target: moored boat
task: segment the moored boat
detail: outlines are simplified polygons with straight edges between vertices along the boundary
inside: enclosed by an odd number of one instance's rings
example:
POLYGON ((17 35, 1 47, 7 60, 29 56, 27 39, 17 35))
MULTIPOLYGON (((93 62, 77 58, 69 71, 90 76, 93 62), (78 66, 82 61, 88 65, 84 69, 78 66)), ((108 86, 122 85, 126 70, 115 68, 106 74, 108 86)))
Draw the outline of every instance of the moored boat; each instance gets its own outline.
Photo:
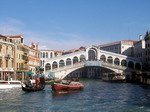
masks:
POLYGON ((4 80, 0 80, 0 89, 8 89, 17 88, 21 88, 21 81, 15 80, 10 80, 6 81, 4 80))
POLYGON ((52 89, 52 91, 59 93, 66 93, 76 91, 83 90, 84 86, 83 84, 77 81, 68 81, 64 80, 66 81, 63 80, 59 83, 54 83, 51 85, 52 89))
POLYGON ((124 77, 126 76, 119 74, 121 73, 104 73, 102 77, 103 82, 104 81, 117 82, 124 82, 126 78, 124 77))

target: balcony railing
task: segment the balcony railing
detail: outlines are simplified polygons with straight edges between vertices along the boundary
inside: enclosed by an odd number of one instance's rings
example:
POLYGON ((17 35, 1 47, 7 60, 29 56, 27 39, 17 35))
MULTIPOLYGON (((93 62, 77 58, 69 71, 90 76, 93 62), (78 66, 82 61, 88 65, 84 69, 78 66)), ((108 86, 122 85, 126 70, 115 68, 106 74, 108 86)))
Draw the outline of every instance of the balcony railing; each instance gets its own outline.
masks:
POLYGON ((29 70, 28 66, 27 68, 17 68, 17 70, 29 70))

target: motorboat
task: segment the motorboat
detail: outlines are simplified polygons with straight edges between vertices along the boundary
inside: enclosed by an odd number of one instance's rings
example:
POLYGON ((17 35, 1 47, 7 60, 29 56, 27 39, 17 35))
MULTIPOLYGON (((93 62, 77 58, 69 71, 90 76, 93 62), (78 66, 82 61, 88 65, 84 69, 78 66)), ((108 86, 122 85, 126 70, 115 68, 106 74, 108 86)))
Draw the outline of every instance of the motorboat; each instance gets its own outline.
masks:
POLYGON ((59 83, 54 83, 51 85, 52 91, 56 92, 57 93, 66 93, 76 91, 83 90, 84 89, 84 85, 81 83, 77 81, 63 80, 59 83))
POLYGON ((105 81, 118 82, 124 82, 126 79, 126 77, 120 73, 103 73, 102 80, 105 81))
POLYGON ((44 77, 40 77, 40 83, 39 87, 34 86, 37 85, 35 83, 31 84, 28 84, 22 83, 21 87, 22 85, 22 90, 27 92, 31 92, 40 91, 44 89, 45 87, 45 81, 44 77))
POLYGON ((17 88, 21 88, 21 81, 15 80, 10 80, 6 81, 4 80, 0 80, 0 89, 8 89, 17 88))

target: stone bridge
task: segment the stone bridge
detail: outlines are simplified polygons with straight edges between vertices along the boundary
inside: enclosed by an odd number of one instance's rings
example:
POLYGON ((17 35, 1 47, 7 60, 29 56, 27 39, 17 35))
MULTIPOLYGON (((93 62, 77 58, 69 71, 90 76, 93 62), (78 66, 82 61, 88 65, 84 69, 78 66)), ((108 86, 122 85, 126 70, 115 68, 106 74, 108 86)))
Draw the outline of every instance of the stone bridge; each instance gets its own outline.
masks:
POLYGON ((114 53, 98 49, 98 48, 94 46, 89 46, 91 47, 87 47, 84 51, 80 51, 64 55, 63 55, 49 59, 45 62, 44 69, 45 74, 49 74, 51 73, 55 75, 55 77, 61 78, 62 79, 66 77, 67 75, 76 70, 85 67, 94 66, 106 68, 113 71, 114 72, 118 73, 122 73, 125 71, 131 72, 132 71, 141 71, 142 69, 142 64, 139 59, 131 57, 127 57, 127 56, 114 53))

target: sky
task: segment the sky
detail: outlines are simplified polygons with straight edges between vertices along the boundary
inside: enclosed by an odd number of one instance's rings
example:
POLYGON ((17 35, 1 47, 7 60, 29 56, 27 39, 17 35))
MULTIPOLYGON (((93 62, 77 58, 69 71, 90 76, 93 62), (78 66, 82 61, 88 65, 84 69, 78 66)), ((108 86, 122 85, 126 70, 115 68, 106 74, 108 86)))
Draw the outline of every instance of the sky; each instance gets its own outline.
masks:
POLYGON ((84 46, 99 45, 117 41, 124 40, 139 40, 139 35, 145 35, 146 31, 150 30, 150 0, 1 0, 0 7, 0 34, 7 35, 22 35, 24 38, 24 44, 30 45, 32 42, 39 43, 40 49, 45 50, 67 50, 84 46))

